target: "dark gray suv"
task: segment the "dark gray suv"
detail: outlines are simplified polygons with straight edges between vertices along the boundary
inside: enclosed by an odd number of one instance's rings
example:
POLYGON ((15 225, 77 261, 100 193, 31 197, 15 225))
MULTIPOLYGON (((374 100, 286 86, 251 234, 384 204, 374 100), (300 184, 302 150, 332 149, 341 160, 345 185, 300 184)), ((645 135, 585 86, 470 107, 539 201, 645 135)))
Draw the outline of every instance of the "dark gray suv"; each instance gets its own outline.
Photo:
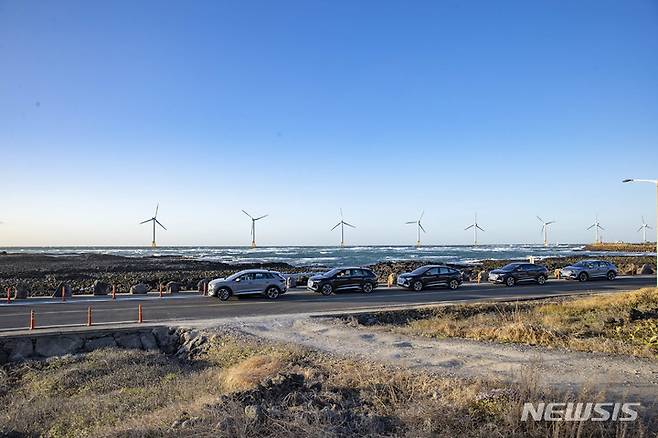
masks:
POLYGON ((511 263, 499 269, 493 270, 489 273, 488 281, 492 283, 501 283, 507 286, 514 286, 518 283, 525 282, 535 282, 542 286, 548 280, 548 270, 545 266, 527 263, 520 263, 511 263))
POLYGON ((614 280, 618 274, 617 268, 613 263, 600 260, 583 260, 561 269, 560 274, 561 277, 567 279, 577 279, 581 282, 596 278, 606 278, 609 280, 614 280))
POLYGON ((373 271, 367 268, 353 267, 349 268, 336 268, 322 274, 312 276, 308 281, 307 288, 316 292, 319 292, 324 295, 330 295, 336 291, 359 290, 367 294, 372 292, 377 286, 377 278, 373 271))

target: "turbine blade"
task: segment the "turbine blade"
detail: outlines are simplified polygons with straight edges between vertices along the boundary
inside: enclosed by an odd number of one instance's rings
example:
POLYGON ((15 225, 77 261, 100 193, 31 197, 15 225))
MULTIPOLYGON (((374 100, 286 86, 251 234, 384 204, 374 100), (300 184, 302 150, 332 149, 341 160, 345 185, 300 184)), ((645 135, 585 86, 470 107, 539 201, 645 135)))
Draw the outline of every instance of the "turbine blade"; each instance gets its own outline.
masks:
POLYGON ((644 228, 646 227, 642 226, 636 231, 639 232, 643 230, 643 228, 644 228))
POLYGON ((156 206, 155 215, 154 213, 154 218, 157 217, 158 212, 159 208, 159 202, 156 206))
POLYGON ((242 210, 243 213, 252 219, 254 218, 248 213, 244 210, 242 210))
POLYGON ((418 225, 421 230, 425 233, 426 233, 426 230, 425 230, 420 222, 418 222, 418 225))
POLYGON ((355 226, 343 221, 344 224, 350 227, 355 228, 356 228, 355 226))
POLYGON ((254 219, 255 221, 256 219, 256 221, 264 218, 268 216, 268 214, 264 215, 260 217, 254 219))
POLYGON ((482 231, 486 231, 478 225, 476 225, 477 228, 482 231))
POLYGON ((586 229, 588 230, 592 229, 595 225, 596 227, 596 224, 594 224, 590 226, 586 229))
POLYGON ((555 221, 550 221, 548 222, 544 225, 549 225, 557 222, 555 221))
POLYGON ((602 229, 600 230, 605 230, 605 228, 599 225, 598 224, 598 228, 602 229))
POLYGON ((539 221, 543 223, 544 223, 544 221, 541 217, 537 216, 536 216, 539 221))
POLYGON ((156 219, 154 219, 157 224, 161 226, 164 230, 168 230, 156 219))
POLYGON ((343 211, 341 207, 340 209, 340 215, 342 221, 343 218, 343 211))
POLYGON ((416 221, 408 221, 410 222, 405 222, 405 224, 415 224, 418 222, 416 221))
POLYGON ((338 224, 336 224, 332 229, 331 227, 331 231, 332 231, 337 228, 337 227, 341 225, 340 221, 338 224))
POLYGON ((463 230, 468 230, 472 228, 474 225, 471 225, 467 227, 463 230))
POLYGON ((146 220, 142 222, 140 222, 140 224, 144 224, 153 220, 154 219, 150 219, 146 220))
POLYGON ((419 216, 419 221, 422 220, 422 219, 424 215, 424 209, 421 213, 420 218, 419 216))
POLYGON ((646 225, 646 228, 651 229, 652 229, 652 227, 648 225, 646 225))

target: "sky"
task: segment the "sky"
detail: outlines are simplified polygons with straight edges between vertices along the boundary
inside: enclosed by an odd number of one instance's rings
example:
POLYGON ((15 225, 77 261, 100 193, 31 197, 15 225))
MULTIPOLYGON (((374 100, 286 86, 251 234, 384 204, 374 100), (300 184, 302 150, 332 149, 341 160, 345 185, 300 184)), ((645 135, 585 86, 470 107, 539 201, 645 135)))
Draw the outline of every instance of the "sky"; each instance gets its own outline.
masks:
POLYGON ((63 1, 0 0, 0 222, 0 246, 93 245, 150 245, 150 225, 140 225, 160 203, 159 220, 169 229, 158 234, 159 245, 248 245, 250 221, 240 210, 268 217, 258 223, 257 236, 260 245, 331 245, 340 242, 339 230, 329 231, 339 220, 339 208, 357 228, 348 232, 347 244, 413 244, 416 230, 406 223, 425 211, 423 240, 429 244, 467 244, 473 235, 464 229, 478 213, 482 243, 541 243, 541 225, 535 215, 556 221, 548 237, 556 243, 592 242, 594 232, 586 230, 598 213, 604 240, 638 241, 642 215, 655 228, 655 189, 647 184, 621 184, 622 178, 658 178, 658 4, 655 0, 509 1, 190 1, 63 1))

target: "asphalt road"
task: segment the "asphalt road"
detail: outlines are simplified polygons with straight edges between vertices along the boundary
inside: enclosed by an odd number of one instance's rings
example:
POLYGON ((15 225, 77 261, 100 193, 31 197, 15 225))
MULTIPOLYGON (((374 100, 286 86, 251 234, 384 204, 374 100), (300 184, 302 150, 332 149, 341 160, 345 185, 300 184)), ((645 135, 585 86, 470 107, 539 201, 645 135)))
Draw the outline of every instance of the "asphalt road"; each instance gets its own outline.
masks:
POLYGON ((512 300, 584 293, 611 292, 627 290, 655 285, 655 276, 636 276, 632 277, 619 277, 612 282, 604 280, 581 283, 573 281, 553 280, 542 286, 532 284, 513 287, 485 284, 466 284, 456 291, 438 289, 416 292, 401 289, 381 287, 368 295, 359 292, 337 294, 327 297, 301 289, 293 289, 274 302, 259 296, 232 298, 226 302, 192 293, 186 293, 160 298, 157 294, 146 296, 119 296, 114 302, 108 297, 73 298, 63 303, 57 299, 36 299, 0 304, 0 332, 8 333, 29 328, 30 311, 35 310, 36 328, 82 326, 86 325, 88 305, 92 307, 94 325, 125 324, 136 322, 138 304, 142 305, 144 322, 149 323, 248 317, 256 316, 374 310, 391 307, 458 302, 464 302, 508 299, 512 300))

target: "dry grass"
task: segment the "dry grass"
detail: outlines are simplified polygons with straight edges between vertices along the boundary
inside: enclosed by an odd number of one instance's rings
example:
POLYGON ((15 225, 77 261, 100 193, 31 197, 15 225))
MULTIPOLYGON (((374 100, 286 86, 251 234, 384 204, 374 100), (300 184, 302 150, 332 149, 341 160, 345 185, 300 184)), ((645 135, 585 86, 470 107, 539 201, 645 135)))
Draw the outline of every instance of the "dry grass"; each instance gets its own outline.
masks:
POLYGON ((513 387, 494 382, 465 380, 417 373, 374 363, 336 358, 319 353, 244 338, 220 337, 213 351, 195 363, 180 362, 160 354, 140 351, 101 350, 82 356, 13 365, 3 370, 0 398, 4 413, 0 417, 0 437, 9 434, 54 437, 220 436, 241 437, 334 437, 351 436, 516 437, 637 436, 643 433, 642 424, 546 423, 520 422, 521 405, 526 401, 590 400, 598 395, 587 394, 571 395, 545 392, 537 383, 537 377, 531 370, 513 387))
POLYGON ((382 318, 383 323, 392 323, 393 330, 409 334, 433 337, 453 337, 564 348, 581 351, 594 351, 654 358, 658 356, 658 288, 644 288, 636 291, 606 295, 596 295, 584 298, 565 299, 518 304, 505 303, 451 306, 405 318, 401 321, 393 321, 390 315, 382 318))
POLYGON ((222 376, 223 389, 229 392, 242 391, 254 388, 264 379, 275 375, 284 368, 285 364, 284 360, 278 356, 264 355, 258 355, 247 359, 242 362, 227 369, 222 376))

